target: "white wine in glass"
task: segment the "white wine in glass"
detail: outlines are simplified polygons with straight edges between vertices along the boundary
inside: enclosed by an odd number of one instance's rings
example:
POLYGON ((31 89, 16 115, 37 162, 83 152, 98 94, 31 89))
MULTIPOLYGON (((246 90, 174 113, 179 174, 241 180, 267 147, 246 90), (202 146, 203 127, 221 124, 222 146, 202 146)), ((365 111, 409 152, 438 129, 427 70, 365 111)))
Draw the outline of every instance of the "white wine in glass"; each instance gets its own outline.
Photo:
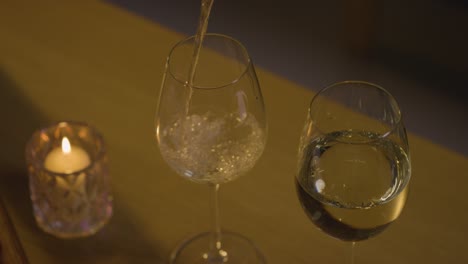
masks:
POLYGON ((380 233, 398 218, 406 202, 411 171, 408 142, 400 111, 396 101, 386 90, 374 84, 358 81, 348 81, 335 84, 322 90, 313 98, 300 142, 298 172, 296 176, 296 184, 298 197, 305 212, 316 226, 329 235, 344 241, 354 242, 367 239, 380 233))
POLYGON ((189 239, 177 248, 171 256, 171 263, 264 263, 264 259, 253 243, 241 235, 229 232, 221 232, 218 217, 218 201, 217 196, 219 184, 229 182, 248 172, 255 164, 262 154, 266 143, 267 128, 264 104, 254 67, 246 50, 240 42, 228 36, 216 34, 205 34, 202 46, 197 46, 198 41, 193 37, 184 40, 174 46, 169 55, 163 80, 155 122, 157 139, 162 156, 169 166, 181 176, 194 182, 209 185, 212 193, 212 231, 198 235, 189 239), (193 50, 198 49, 196 67, 193 71, 193 50))

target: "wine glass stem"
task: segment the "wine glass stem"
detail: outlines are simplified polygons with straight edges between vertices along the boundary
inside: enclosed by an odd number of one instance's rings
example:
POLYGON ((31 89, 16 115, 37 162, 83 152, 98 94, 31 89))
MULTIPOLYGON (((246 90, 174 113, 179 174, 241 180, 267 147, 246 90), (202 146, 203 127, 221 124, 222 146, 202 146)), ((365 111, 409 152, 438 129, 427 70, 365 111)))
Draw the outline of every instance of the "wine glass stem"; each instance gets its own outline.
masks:
POLYGON ((217 254, 221 248, 221 231, 219 217, 219 202, 218 198, 219 184, 210 184, 210 191, 211 193, 210 197, 211 215, 212 225, 210 247, 210 251, 213 253, 217 254))
POLYGON ((356 242, 354 240, 352 243, 351 241, 350 252, 350 264, 355 264, 355 246, 356 242))

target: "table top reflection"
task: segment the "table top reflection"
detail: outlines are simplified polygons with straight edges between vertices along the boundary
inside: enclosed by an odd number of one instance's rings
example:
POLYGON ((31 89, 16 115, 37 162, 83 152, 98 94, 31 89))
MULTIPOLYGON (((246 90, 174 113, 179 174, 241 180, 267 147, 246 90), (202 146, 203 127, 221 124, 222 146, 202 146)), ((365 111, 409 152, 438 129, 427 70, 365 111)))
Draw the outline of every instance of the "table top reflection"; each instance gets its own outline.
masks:
MULTIPOLYGON (((208 187, 187 181, 176 175, 162 159, 155 141, 153 121, 166 57, 171 46, 185 36, 106 3, 94 1, 67 2, 52 0, 38 2, 6 0, 0 3, 0 113, 3 123, 0 133, 3 147, 0 153, 0 190, 22 246, 30 263, 165 263, 171 251, 181 239, 209 228, 208 187), (76 120, 91 123, 102 133, 107 144, 110 158, 115 213, 108 225, 98 234, 84 239, 62 240, 43 233, 35 224, 32 213, 24 157, 24 146, 34 130, 58 120, 76 120)), ((330 237, 315 228, 303 212, 296 197, 294 182, 299 137, 313 93, 305 88, 257 67, 257 72, 265 99, 269 125, 269 137, 264 154, 254 169, 234 182, 222 185, 220 195, 222 227, 241 233, 252 239, 266 256, 268 263, 344 263, 349 257, 348 245, 330 237)), ((409 133, 413 170, 409 200, 400 218, 381 235, 357 245, 357 263, 463 263, 468 261, 464 239, 468 232, 468 202, 460 188, 467 184, 468 158, 409 133)))

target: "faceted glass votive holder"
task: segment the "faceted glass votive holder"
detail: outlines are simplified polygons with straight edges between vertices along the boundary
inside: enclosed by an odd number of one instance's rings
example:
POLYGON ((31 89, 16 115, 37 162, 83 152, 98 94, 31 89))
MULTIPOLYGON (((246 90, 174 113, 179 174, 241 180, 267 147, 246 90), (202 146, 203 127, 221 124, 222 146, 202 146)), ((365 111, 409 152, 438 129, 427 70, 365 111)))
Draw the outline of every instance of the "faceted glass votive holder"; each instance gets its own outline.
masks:
POLYGON ((107 223, 112 214, 112 198, 106 150, 102 136, 93 128, 85 123, 73 122, 61 122, 35 132, 26 147, 26 157, 29 174, 29 184, 34 216, 39 227, 46 232, 61 238, 73 238, 89 236, 95 233, 107 223))

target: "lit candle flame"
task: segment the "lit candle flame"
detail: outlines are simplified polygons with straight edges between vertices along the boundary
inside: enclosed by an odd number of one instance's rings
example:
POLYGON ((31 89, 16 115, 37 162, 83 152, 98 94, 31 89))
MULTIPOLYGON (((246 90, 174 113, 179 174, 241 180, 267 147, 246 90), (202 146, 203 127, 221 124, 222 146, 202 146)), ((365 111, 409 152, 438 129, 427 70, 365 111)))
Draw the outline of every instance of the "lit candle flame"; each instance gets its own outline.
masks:
POLYGON ((67 137, 64 137, 62 140, 62 149, 63 153, 67 154, 71 152, 71 146, 69 141, 67 137))

